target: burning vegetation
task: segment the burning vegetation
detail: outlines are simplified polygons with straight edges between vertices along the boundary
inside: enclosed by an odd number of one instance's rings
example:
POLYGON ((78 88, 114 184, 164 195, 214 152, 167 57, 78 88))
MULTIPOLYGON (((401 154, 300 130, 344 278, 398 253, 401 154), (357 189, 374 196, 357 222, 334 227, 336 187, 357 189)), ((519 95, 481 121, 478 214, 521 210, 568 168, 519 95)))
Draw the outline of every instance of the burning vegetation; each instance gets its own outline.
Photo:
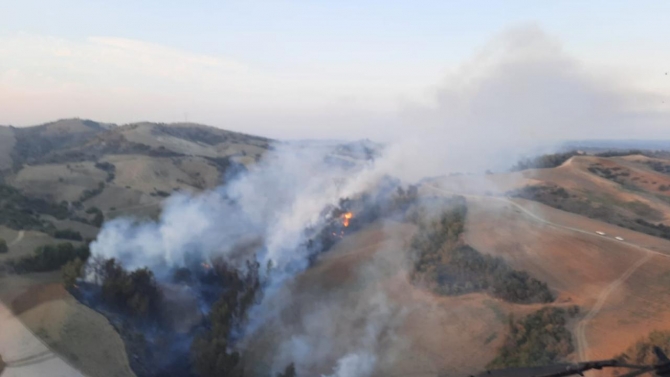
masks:
POLYGON ((344 227, 348 227, 349 225, 350 220, 353 218, 353 213, 351 212, 345 212, 345 213, 341 215, 342 223, 342 224, 344 227))
MULTIPOLYGON (((173 269, 169 273, 161 272, 158 277, 148 267, 127 271, 117 259, 97 256, 90 258, 85 266, 82 261, 73 262, 64 267, 63 272, 68 288, 80 301, 104 314, 117 329, 125 342, 132 368, 139 377, 171 375, 186 376, 241 376, 245 374, 243 352, 237 348, 238 342, 243 339, 250 309, 259 303, 274 271, 271 262, 262 270, 255 253, 264 251, 261 243, 251 248, 241 245, 235 261, 220 259, 211 260, 198 257, 199 253, 193 253, 185 266, 173 269), (245 264, 239 262, 245 255, 249 258, 245 264)), ((339 240, 373 222, 382 219, 404 220, 408 209, 419 199, 416 187, 402 188, 397 180, 385 177, 375 189, 352 198, 342 199, 337 207, 331 207, 323 212, 323 227, 304 229, 307 241, 302 246, 313 263, 321 253, 326 252, 339 240)), ((295 377, 295 368, 288 364, 284 374, 295 377)))

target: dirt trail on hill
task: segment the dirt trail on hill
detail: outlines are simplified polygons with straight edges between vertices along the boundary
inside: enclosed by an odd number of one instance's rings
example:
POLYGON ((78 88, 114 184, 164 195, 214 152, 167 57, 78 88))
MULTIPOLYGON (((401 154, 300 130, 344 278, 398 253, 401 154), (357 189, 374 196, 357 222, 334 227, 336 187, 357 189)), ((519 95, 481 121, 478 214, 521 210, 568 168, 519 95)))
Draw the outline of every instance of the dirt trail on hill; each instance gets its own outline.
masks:
POLYGON ((619 244, 623 244, 639 250, 645 252, 645 255, 629 268, 623 272, 621 276, 606 286, 597 297, 596 302, 576 326, 575 335, 577 339, 576 351, 580 361, 586 361, 588 354, 588 343, 585 331, 587 325, 600 311, 606 302, 610 294, 618 288, 640 267, 648 261, 655 255, 670 258, 670 255, 643 247, 627 241, 622 241, 611 238, 605 237, 589 231, 560 224, 557 224, 542 218, 521 205, 505 197, 486 196, 480 195, 464 194, 443 189, 433 185, 427 184, 424 186, 439 192, 445 193, 451 195, 459 195, 467 198, 488 199, 503 202, 512 206, 521 211, 522 213, 536 221, 558 229, 579 233, 610 242, 619 244))
POLYGON ((599 313, 606 301, 609 295, 614 291, 640 267, 652 258, 653 254, 648 252, 644 257, 639 260, 622 274, 619 278, 610 283, 600 294, 596 302, 591 309, 576 326, 577 350, 580 362, 588 360, 588 343, 585 332, 585 329, 589 322, 599 313))
POLYGON ((9 247, 14 246, 21 242, 23 239, 25 235, 25 231, 24 230, 20 230, 16 238, 8 244, 9 247))

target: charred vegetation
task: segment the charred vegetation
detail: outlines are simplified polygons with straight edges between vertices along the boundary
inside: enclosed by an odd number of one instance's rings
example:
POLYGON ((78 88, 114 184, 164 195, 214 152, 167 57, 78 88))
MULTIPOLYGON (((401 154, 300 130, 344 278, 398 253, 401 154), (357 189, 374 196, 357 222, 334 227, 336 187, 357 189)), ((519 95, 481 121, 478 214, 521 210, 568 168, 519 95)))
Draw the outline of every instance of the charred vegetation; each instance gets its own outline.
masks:
POLYGON ((242 355, 233 347, 239 338, 249 309, 260 298, 261 282, 258 262, 248 262, 243 271, 233 267, 221 260, 210 262, 194 259, 188 266, 172 270, 167 280, 158 281, 152 271, 146 268, 128 271, 115 259, 95 258, 91 260, 85 269, 78 258, 62 268, 65 284, 79 300, 106 316, 117 330, 125 343, 133 371, 139 376, 229 376, 244 375, 240 362, 242 355))

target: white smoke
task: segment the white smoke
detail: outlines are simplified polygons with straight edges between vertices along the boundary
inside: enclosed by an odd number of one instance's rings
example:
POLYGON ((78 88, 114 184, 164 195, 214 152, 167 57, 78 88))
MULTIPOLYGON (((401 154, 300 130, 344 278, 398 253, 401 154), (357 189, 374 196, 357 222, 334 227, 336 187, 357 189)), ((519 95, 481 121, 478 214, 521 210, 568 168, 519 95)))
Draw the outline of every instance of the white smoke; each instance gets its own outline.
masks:
POLYGON ((373 165, 359 162, 360 166, 346 167, 328 161, 331 150, 282 146, 271 152, 257 165, 252 167, 248 172, 215 190, 198 194, 178 193, 167 199, 158 222, 137 222, 129 218, 119 218, 105 224, 97 239, 91 246, 92 253, 107 258, 116 258, 126 267, 132 269, 147 266, 153 269, 183 266, 190 254, 197 252, 207 258, 218 257, 229 258, 241 243, 260 239, 264 245, 258 257, 263 265, 271 260, 279 271, 292 264, 305 265, 307 255, 300 253, 306 227, 319 225, 324 208, 337 204, 339 199, 354 194, 380 176, 380 171, 373 165))
POLYGON ((376 358, 374 354, 360 352, 358 353, 351 353, 337 361, 337 365, 333 374, 323 377, 366 377, 371 375, 374 369, 376 358))

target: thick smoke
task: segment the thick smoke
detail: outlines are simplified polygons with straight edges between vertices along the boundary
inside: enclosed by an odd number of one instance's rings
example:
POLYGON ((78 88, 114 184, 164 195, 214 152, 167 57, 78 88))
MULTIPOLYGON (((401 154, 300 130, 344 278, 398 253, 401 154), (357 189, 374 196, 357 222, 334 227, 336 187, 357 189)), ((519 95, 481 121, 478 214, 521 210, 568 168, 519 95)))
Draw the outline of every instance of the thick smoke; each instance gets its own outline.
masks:
MULTIPOLYGON (((113 220, 105 224, 98 238, 91 246, 94 255, 117 258, 128 268, 149 266, 160 279, 171 268, 185 265, 193 255, 209 258, 221 258, 242 268, 245 259, 254 255, 263 267, 271 261, 275 268, 263 300, 251 313, 247 333, 253 334, 267 321, 276 319, 291 293, 291 278, 306 270, 309 264, 309 253, 305 246, 305 229, 317 229, 333 219, 324 216, 324 209, 337 205, 340 199, 360 193, 388 174, 410 182, 455 171, 481 172, 488 168, 503 169, 539 145, 547 151, 564 139, 578 139, 617 133, 623 138, 634 136, 635 127, 654 132, 667 117, 644 106, 658 99, 644 93, 624 92, 614 83, 597 78, 564 53, 559 44, 534 27, 507 32, 439 87, 433 106, 408 105, 399 120, 390 123, 383 133, 389 142, 380 158, 373 161, 349 161, 334 157, 330 148, 282 145, 267 154, 261 162, 217 189, 199 194, 175 194, 165 202, 162 213, 157 222, 139 222, 124 218, 113 220)), ((299 324, 282 344, 273 369, 277 370, 294 361, 300 373, 318 370, 320 374, 335 377, 366 377, 372 375, 380 360, 394 353, 380 350, 382 344, 394 338, 394 329, 402 320, 403 308, 392 303, 380 288, 373 286, 367 287, 366 300, 353 309, 337 307, 337 300, 327 297, 316 298, 312 309, 301 317, 299 324), (357 323, 358 331, 345 342, 332 341, 347 323, 357 323)), ((480 178, 478 185, 493 185, 480 178)))
POLYGON ((376 356, 373 354, 359 352, 357 353, 351 353, 338 360, 336 369, 334 373, 327 377, 339 377, 362 376, 368 376, 372 374, 376 360, 376 356))
POLYGON ((159 221, 139 223, 127 218, 116 219, 106 223, 98 238, 92 245, 93 253, 107 258, 116 257, 128 268, 147 266, 158 269, 184 266, 192 252, 196 252, 207 258, 218 257, 233 259, 240 246, 260 241, 265 246, 258 249, 259 261, 265 264, 270 261, 281 271, 290 266, 299 268, 305 266, 307 256, 300 253, 306 227, 317 226, 325 207, 337 204, 338 200, 359 191, 379 176, 371 162, 359 161, 358 165, 350 166, 350 162, 339 163, 328 158, 332 151, 327 149, 299 148, 280 146, 270 153, 257 165, 241 176, 232 178, 230 182, 212 191, 199 194, 178 193, 166 200, 159 221))

